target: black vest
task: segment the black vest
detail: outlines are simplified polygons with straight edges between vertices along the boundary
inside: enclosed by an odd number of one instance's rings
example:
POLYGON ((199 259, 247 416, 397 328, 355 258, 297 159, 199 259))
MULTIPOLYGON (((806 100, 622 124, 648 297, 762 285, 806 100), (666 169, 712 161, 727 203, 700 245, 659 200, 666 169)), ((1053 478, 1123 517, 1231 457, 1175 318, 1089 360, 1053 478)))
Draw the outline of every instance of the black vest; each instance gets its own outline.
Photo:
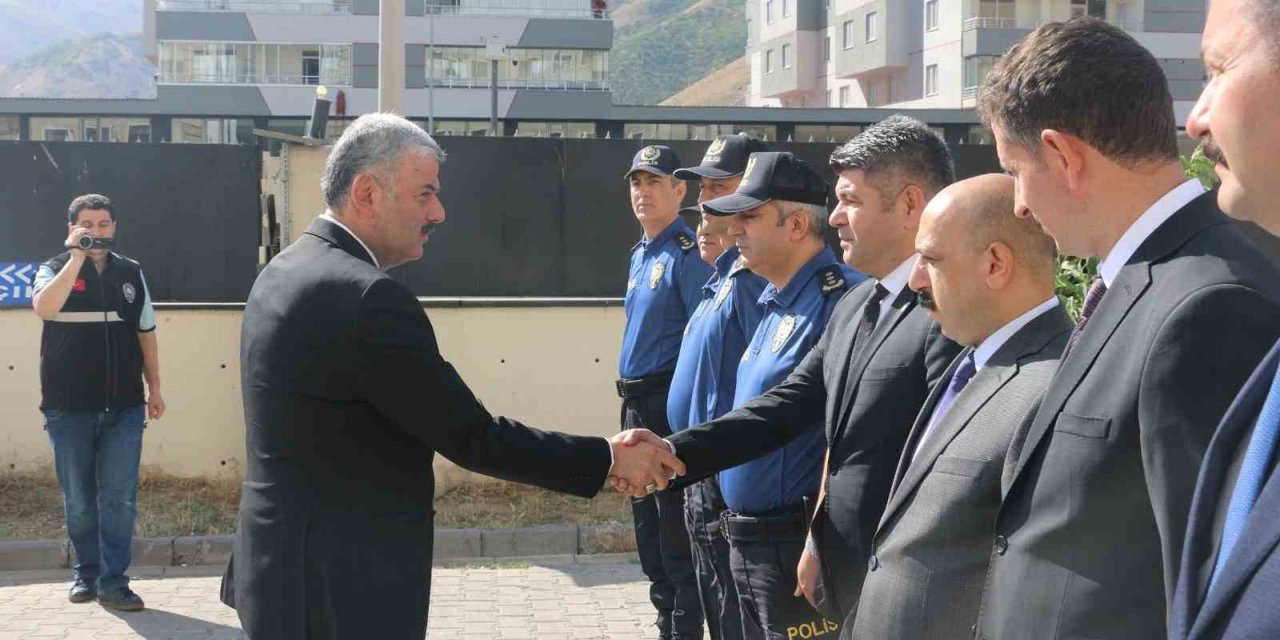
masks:
MULTIPOLYGON (((140 317, 144 308, 145 292, 140 266, 131 259, 113 253, 108 255, 106 267, 100 274, 90 259, 85 261, 66 303, 53 319, 45 321, 41 341, 41 362, 42 410, 87 411, 120 410, 145 404, 142 353, 138 337, 140 317)), ((43 263, 57 274, 70 259, 69 253, 63 253, 43 263)))

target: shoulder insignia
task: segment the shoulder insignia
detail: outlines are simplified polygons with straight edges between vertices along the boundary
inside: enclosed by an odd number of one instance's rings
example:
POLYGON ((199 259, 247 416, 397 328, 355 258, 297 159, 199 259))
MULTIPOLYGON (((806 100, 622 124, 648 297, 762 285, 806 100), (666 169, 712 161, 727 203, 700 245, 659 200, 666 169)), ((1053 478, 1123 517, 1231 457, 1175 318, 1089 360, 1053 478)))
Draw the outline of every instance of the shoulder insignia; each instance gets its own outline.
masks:
POLYGON ((829 294, 836 291, 842 291, 847 287, 847 283, 838 265, 832 265, 822 269, 819 273, 819 277, 822 294, 829 294))
POLYGON ((688 252, 697 246, 692 236, 684 232, 677 232, 675 235, 677 241, 680 248, 683 252, 688 252))

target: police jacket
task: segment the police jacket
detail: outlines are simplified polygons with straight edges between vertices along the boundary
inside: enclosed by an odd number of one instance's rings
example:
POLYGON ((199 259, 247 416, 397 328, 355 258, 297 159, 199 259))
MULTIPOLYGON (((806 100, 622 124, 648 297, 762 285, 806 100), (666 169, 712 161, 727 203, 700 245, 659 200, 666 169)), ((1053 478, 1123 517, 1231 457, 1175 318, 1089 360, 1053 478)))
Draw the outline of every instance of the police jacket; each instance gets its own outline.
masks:
MULTIPOLYGON (((90 259, 85 261, 65 304, 55 316, 45 321, 41 341, 41 410, 80 411, 115 411, 145 404, 142 353, 137 333, 155 330, 154 319, 141 269, 138 263, 119 254, 109 253, 105 267, 100 274, 90 259)), ((62 269, 71 258, 68 251, 44 262, 37 277, 37 290, 62 269)))

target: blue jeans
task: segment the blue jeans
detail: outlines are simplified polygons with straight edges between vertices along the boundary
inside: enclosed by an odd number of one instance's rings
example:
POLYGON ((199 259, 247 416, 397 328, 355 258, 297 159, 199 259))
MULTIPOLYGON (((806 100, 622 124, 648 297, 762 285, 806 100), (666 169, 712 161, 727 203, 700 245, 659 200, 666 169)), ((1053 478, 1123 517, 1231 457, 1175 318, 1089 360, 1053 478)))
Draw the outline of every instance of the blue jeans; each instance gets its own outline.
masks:
POLYGON ((56 473, 63 492, 68 534, 76 553, 75 576, 90 584, 96 581, 99 592, 111 591, 128 585, 127 569, 131 561, 131 548, 136 516, 137 481, 145 414, 143 405, 115 412, 66 412, 50 410, 44 412, 45 427, 54 451, 56 473))

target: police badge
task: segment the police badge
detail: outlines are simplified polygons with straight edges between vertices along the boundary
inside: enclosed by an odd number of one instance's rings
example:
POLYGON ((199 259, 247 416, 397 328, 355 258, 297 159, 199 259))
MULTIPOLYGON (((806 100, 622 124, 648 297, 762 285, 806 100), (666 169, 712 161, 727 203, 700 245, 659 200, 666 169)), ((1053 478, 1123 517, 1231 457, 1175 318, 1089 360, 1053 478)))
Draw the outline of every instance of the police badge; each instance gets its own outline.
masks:
POLYGON ((641 152, 641 160, 648 163, 652 163, 658 159, 660 155, 660 152, 658 148, 653 146, 647 146, 641 152))
POLYGON ((124 283, 122 289, 123 295, 127 303, 132 304, 136 298, 136 291, 134 287, 131 283, 124 283))
POLYGON ((796 316, 793 314, 788 314, 780 321, 775 333, 771 346, 771 350, 775 353, 779 352, 793 331, 796 323, 796 316))
POLYGON ((666 263, 659 261, 653 265, 650 275, 649 282, 650 289, 656 289, 664 274, 666 269, 666 263))
POLYGON ((719 290, 715 299, 714 309, 718 310, 721 307, 723 303, 727 298, 732 288, 734 282, 731 278, 724 281, 719 290))
POLYGON ((703 160, 703 164, 709 164, 717 162, 720 160, 720 155, 725 145, 725 140, 718 138, 712 142, 705 153, 703 160))

